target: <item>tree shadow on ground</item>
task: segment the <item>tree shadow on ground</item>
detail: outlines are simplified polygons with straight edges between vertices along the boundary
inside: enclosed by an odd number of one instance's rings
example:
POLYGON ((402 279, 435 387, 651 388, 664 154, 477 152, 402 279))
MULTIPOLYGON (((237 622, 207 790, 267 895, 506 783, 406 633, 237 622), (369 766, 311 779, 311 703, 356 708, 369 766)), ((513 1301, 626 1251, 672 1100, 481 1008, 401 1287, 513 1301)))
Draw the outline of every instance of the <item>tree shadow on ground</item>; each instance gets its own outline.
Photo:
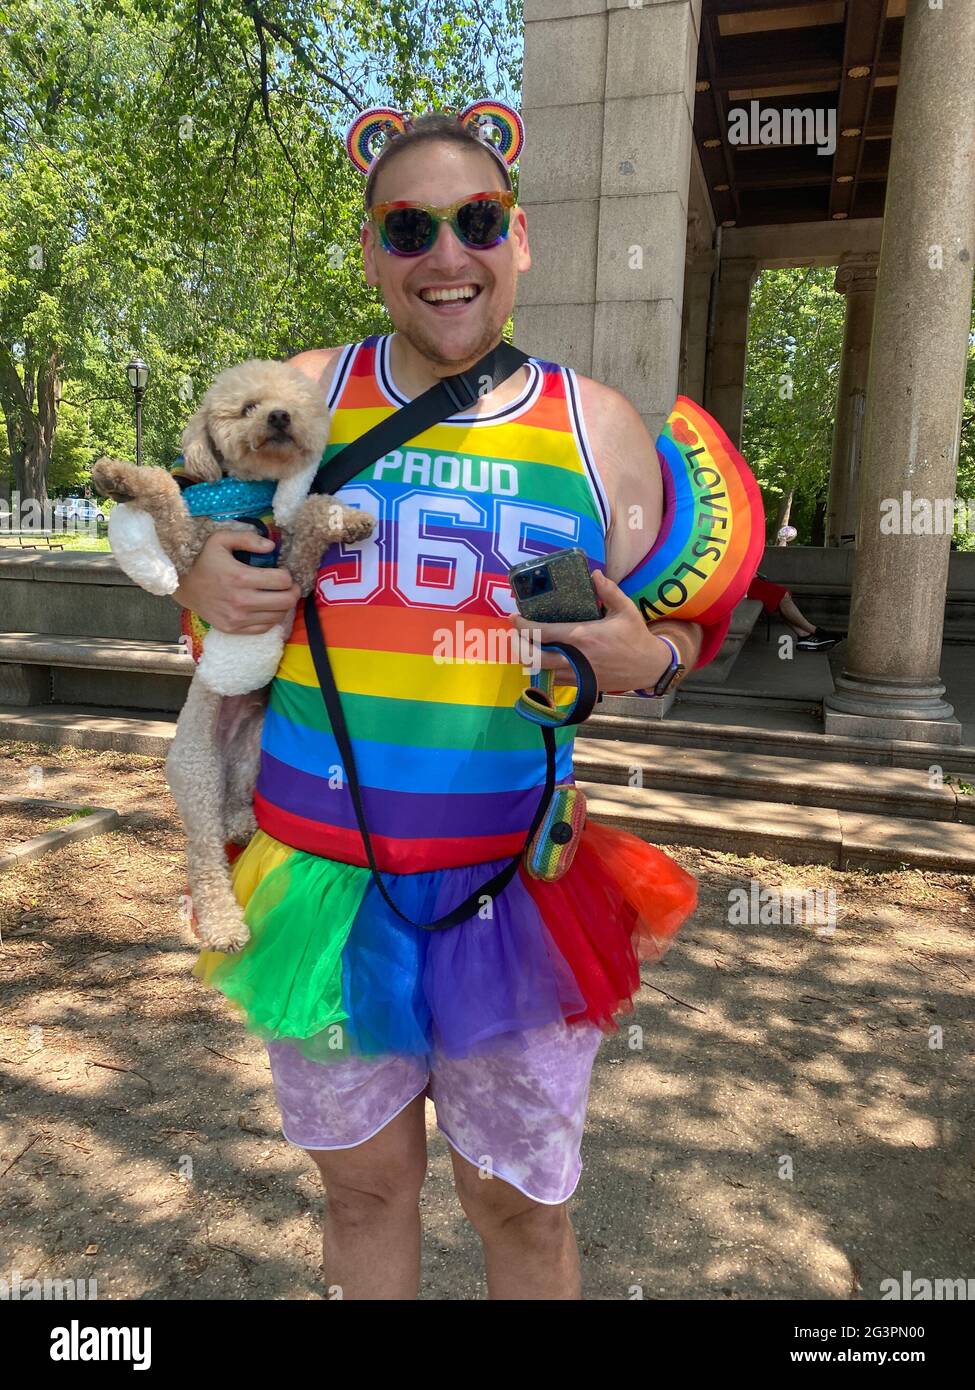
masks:
MULTIPOLYGON (((661 966, 646 969, 638 1007, 600 1050, 592 1083, 583 1176, 572 1203, 589 1298, 878 1298, 882 1278, 965 1276, 974 1221, 970 1145, 972 937, 960 882, 944 875, 933 906, 899 910, 877 879, 672 851, 702 878, 701 904, 661 966), (748 881, 783 882, 840 886, 841 922, 828 938, 807 924, 729 926, 728 892, 748 881), (931 1025, 943 1028, 943 1047, 932 1047, 931 1025)), ((321 1298, 321 1192, 311 1161, 282 1140, 265 1052, 222 998, 189 976, 194 953, 175 906, 182 887, 181 846, 167 807, 23 871, 29 897, 41 897, 26 935, 5 931, 1 1068, 4 1117, 0 1164, 0 1271, 30 1277, 96 1278, 101 1299, 321 1298), (149 850, 153 881, 133 883, 124 862, 135 842, 149 850), (123 867, 90 892, 90 861, 123 867), (122 881, 133 891, 128 924, 111 885, 122 881), (57 871, 61 898, 38 890, 57 871)), ((463 1300, 484 1296, 479 1242, 456 1203, 446 1142, 435 1134, 424 1195, 424 1298, 463 1300)))

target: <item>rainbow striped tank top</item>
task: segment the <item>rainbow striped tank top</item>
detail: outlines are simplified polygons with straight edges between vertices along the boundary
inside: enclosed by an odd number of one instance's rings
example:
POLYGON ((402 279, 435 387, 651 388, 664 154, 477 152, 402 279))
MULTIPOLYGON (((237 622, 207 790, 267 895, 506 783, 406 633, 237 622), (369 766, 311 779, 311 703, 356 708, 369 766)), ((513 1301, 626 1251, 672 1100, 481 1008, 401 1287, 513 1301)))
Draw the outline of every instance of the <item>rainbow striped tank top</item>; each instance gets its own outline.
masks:
MULTIPOLYGON (((337 494, 346 505, 362 507, 378 518, 374 535, 353 545, 334 545, 323 555, 314 592, 354 752, 375 859, 384 872, 415 873, 503 859, 519 852, 544 787, 545 757, 539 729, 518 715, 513 707, 527 680, 508 615, 515 611, 507 573, 519 561, 572 545, 584 549, 592 569, 604 565, 609 509, 586 439, 575 377, 571 369, 531 357, 527 384, 516 398, 488 416, 455 415, 362 471, 337 494)), ((341 762, 311 660, 301 604, 269 696, 254 805, 258 825, 274 838, 302 850, 362 867, 366 860, 341 762)), ((334 419, 325 461, 406 402, 391 379, 389 336, 375 336, 343 350, 329 397, 334 419)), ((558 781, 571 782, 573 729, 558 730, 558 781)))

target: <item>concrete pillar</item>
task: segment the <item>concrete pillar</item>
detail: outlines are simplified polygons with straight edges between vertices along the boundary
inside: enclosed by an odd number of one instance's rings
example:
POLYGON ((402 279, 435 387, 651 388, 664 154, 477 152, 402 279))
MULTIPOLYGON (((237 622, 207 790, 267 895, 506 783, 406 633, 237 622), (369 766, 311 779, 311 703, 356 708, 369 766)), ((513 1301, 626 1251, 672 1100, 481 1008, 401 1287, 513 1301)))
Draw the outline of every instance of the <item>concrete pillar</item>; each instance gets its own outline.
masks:
POLYGON ((527 351, 565 363, 622 391, 633 402, 654 437, 674 404, 677 386, 700 0, 646 0, 634 7, 625 0, 526 0, 523 108, 527 136, 518 196, 527 213, 534 268, 520 279, 514 340, 527 351))
POLYGON ((960 741, 961 729, 939 678, 950 534, 927 534, 910 514, 895 534, 884 534, 905 490, 931 504, 954 496, 972 297, 972 258, 975 251, 975 107, 971 99, 970 75, 975 69, 975 5, 950 5, 932 10, 926 0, 908 0, 894 127, 874 323, 875 351, 869 369, 848 658, 834 694, 824 700, 826 730, 870 737, 921 739, 950 744, 960 741))
POLYGON ((858 505, 859 472, 878 262, 878 255, 846 255, 841 259, 833 287, 846 296, 846 316, 835 411, 826 524, 826 546, 852 544, 850 537, 855 533, 858 505))
POLYGON ((4 662, 0 664, 0 705, 28 706, 52 702, 52 676, 51 667, 32 663, 4 662))
POLYGON ((720 261, 714 329, 708 372, 709 387, 705 407, 719 421, 734 444, 739 447, 741 439, 747 348, 748 318, 751 290, 758 273, 758 263, 752 258, 730 258, 722 256, 720 261))
POLYGON ((702 405, 704 398, 710 303, 715 252, 687 256, 685 267, 680 361, 678 391, 702 405))

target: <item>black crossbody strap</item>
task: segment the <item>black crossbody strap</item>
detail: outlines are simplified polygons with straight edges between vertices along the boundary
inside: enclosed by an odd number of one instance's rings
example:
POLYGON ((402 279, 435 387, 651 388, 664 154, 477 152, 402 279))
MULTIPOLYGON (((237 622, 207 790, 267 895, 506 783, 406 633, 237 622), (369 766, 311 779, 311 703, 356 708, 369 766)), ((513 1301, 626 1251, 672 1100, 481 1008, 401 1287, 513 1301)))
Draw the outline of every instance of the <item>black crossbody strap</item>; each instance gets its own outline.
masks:
POLYGON ((528 354, 502 341, 464 373, 444 378, 349 444, 318 470, 309 492, 333 494, 365 468, 438 423, 470 407, 476 400, 501 384, 529 360, 528 354))
MULTIPOLYGON (((367 824, 354 755, 325 643, 313 591, 304 600, 304 613, 310 651, 334 736, 341 756, 352 802, 371 874, 386 903, 403 920, 416 927, 432 930, 449 928, 473 916, 500 894, 513 878, 521 861, 523 849, 505 866, 448 913, 430 923, 415 922, 400 910, 386 888, 377 865, 367 824)), ((543 791, 525 841, 527 846, 540 825, 554 792, 556 765, 556 747, 552 727, 540 726, 546 752, 546 777, 543 791)))
MULTIPOLYGON (((503 341, 465 372, 443 379, 352 442, 318 470, 309 492, 334 494, 361 471, 432 426, 470 407, 477 399, 504 382, 529 360, 528 355, 503 341)), ((400 918, 414 926, 432 930, 446 929, 470 918, 503 891, 518 870, 523 850, 454 909, 431 923, 415 923, 400 910, 388 892, 378 869, 366 820, 355 759, 312 591, 305 600, 304 610, 309 646, 333 733, 342 758, 350 794, 371 875, 386 903, 400 918)), ((545 816, 555 788, 556 747, 553 729, 540 724, 546 755, 546 782, 525 841, 528 845, 545 816)), ((595 697, 594 680, 592 699, 587 699, 587 714, 595 697)))

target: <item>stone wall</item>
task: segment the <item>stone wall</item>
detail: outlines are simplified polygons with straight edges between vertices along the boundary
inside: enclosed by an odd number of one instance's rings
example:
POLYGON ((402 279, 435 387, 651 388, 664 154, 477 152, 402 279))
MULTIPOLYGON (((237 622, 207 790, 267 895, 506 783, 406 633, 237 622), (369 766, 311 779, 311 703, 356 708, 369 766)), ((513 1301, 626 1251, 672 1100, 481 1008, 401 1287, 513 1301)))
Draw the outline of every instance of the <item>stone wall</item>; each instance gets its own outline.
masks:
POLYGON ((72 636, 112 637, 160 642, 179 642, 180 609, 171 599, 148 594, 129 580, 109 552, 46 553, 10 549, 0 550, 0 630, 7 632, 38 633, 72 636))

